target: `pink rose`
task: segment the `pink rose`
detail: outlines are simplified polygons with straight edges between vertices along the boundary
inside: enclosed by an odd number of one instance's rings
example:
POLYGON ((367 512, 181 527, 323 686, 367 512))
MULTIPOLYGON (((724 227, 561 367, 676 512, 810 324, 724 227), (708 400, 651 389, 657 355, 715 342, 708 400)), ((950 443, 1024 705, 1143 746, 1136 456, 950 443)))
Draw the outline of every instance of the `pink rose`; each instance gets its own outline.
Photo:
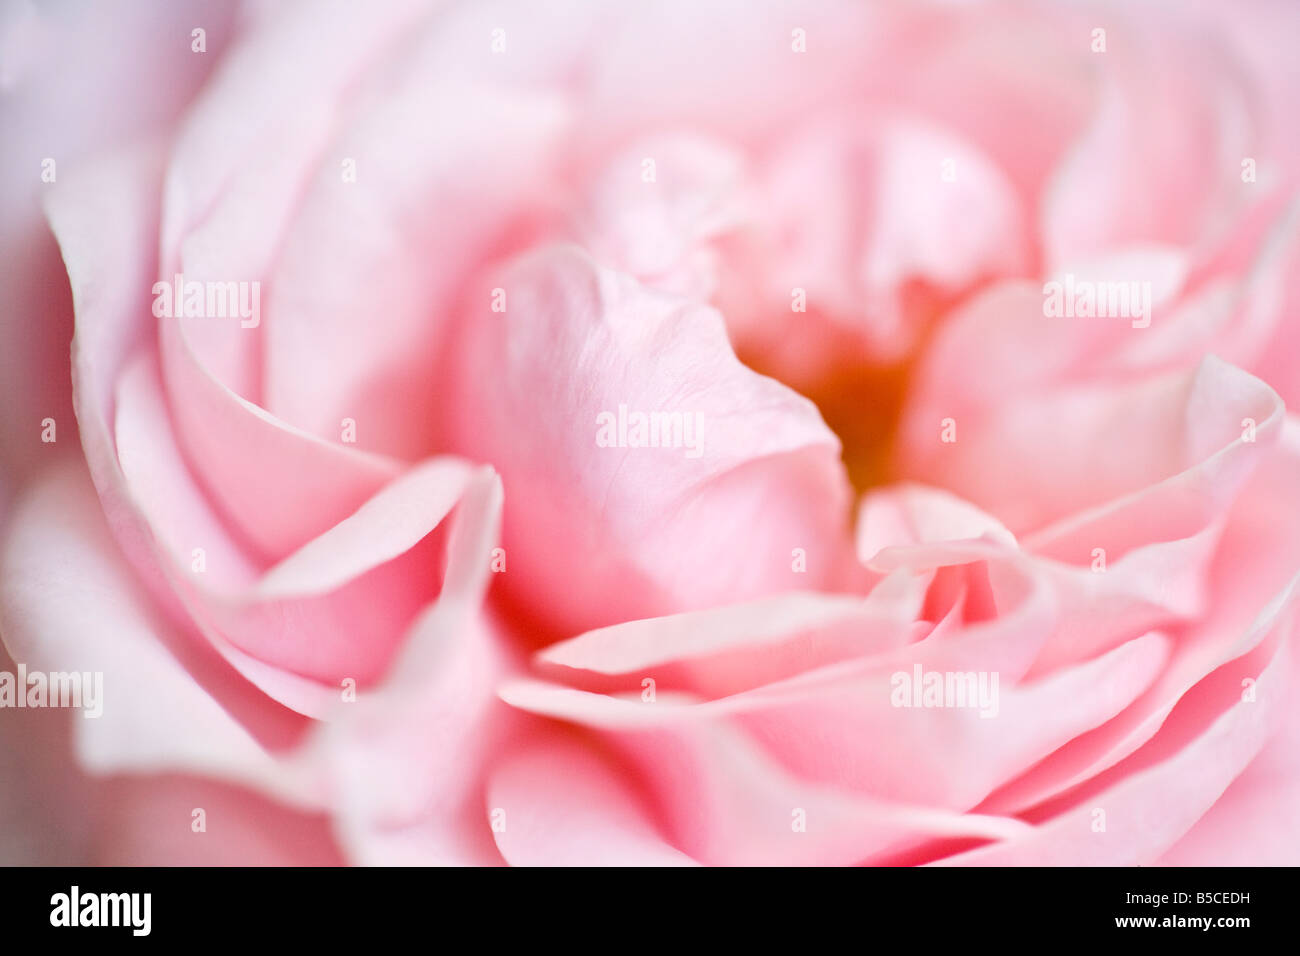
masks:
POLYGON ((73 672, 103 683, 98 717, 4 710, 0 811, 35 833, 94 807, 98 825, 12 851, 22 861, 317 863, 1089 864, 1300 863, 1296 632, 1300 557, 1300 339, 1300 231, 1294 77, 1280 39, 1300 25, 1292 8, 1259 1, 1225 16, 1206 5, 860 3, 387 3, 298 5, 129 7, 111 46, 64 71, 48 65, 106 29, 23 6, 0 27, 12 110, 15 225, 7 226, 0 515, 0 672, 73 672), (12 742, 38 734, 55 756, 36 766, 12 742), (65 114, 98 81, 103 108, 65 114))

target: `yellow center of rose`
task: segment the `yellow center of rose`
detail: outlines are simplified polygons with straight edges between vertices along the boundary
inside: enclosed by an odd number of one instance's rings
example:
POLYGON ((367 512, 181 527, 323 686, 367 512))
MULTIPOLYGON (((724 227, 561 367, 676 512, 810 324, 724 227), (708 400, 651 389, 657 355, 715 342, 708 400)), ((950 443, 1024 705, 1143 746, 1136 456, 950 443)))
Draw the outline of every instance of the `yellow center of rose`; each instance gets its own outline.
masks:
POLYGON ((930 334, 941 314, 953 306, 956 296, 943 297, 929 292, 911 296, 906 320, 913 325, 914 339, 907 357, 888 363, 855 357, 847 347, 841 357, 823 361, 812 373, 792 375, 789 368, 777 368, 771 357, 745 349, 743 341, 736 347, 739 356, 751 369, 782 381, 815 403, 827 425, 840 438, 843 460, 851 483, 858 494, 899 479, 895 457, 895 446, 909 386, 930 334))

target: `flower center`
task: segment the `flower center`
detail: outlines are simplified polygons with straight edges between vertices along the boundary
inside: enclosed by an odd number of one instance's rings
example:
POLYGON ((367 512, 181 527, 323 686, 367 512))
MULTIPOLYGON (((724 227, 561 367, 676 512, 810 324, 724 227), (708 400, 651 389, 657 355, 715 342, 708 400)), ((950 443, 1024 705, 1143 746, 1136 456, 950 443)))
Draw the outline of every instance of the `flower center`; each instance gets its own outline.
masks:
POLYGON ((816 404, 825 422, 841 441, 842 457, 850 480, 858 494, 895 480, 894 445, 912 365, 912 360, 886 365, 844 361, 820 368, 815 376, 796 379, 768 368, 759 357, 741 353, 740 358, 753 370, 783 381, 816 404))
POLYGON ((894 446, 908 378, 909 366, 904 363, 887 366, 850 365, 833 369, 823 378, 805 389, 804 394, 815 402, 827 424, 842 441, 842 456, 850 480, 859 495, 894 479, 894 446))
MULTIPOLYGON (((907 355, 887 361, 870 355, 857 343, 845 342, 843 348, 823 347, 814 361, 789 361, 767 343, 758 348, 747 348, 743 338, 737 346, 738 357, 753 370, 781 381, 815 403, 828 427, 839 437, 842 447, 842 457, 849 479, 858 495, 900 479, 895 448, 905 402, 916 366, 941 315, 955 304, 959 296, 912 290, 904 320, 912 329, 907 355)), ((824 328, 808 330, 810 335, 824 334, 824 328)))

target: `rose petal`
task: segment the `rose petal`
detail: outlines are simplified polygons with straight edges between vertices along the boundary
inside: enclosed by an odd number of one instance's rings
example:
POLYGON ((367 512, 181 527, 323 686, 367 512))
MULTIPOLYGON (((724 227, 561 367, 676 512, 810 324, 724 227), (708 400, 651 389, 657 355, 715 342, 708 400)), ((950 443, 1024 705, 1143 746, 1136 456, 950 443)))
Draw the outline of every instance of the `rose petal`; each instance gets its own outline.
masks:
MULTIPOLYGON (((1258 698, 1249 702, 1239 699, 1178 751, 1153 762, 1100 778, 1065 811, 1040 824, 1029 834, 942 860, 943 865, 1131 865, 1152 860, 1175 844, 1212 805, 1259 752, 1281 722, 1294 687, 1290 684, 1293 668, 1289 643, 1282 641, 1258 677, 1258 698), (1104 818, 1104 828, 1098 829, 1096 823, 1104 818)), ((1237 697, 1235 678, 1226 691, 1237 697)))
POLYGON ((188 597, 200 621, 239 649, 266 663, 315 680, 335 682, 348 677, 364 684, 383 671, 408 624, 435 593, 435 554, 430 536, 462 495, 471 467, 456 459, 436 459, 412 469, 383 488, 351 515, 265 573, 211 515, 174 445, 159 382, 148 362, 140 362, 124 373, 118 407, 117 435, 119 455, 128 488, 170 562, 175 586, 188 597), (203 550, 202 567, 191 558, 195 548, 203 550))
POLYGON ((741 366, 730 349, 720 317, 709 309, 641 287, 628 278, 600 268, 575 249, 560 246, 532 253, 485 288, 461 343, 453 347, 452 449, 498 467, 506 486, 505 546, 510 562, 507 583, 513 595, 546 614, 557 629, 574 631, 615 621, 751 598, 795 586, 813 588, 835 580, 849 565, 843 520, 848 485, 837 457, 838 444, 807 400, 741 366), (680 414, 681 430, 665 436, 664 447, 622 447, 616 419, 623 413, 680 414), (491 284, 507 294, 505 313, 489 312, 491 284), (798 574, 796 549, 805 549, 807 570, 798 574))
POLYGON ((314 799, 304 782, 282 772, 273 756, 245 728, 254 726, 263 737, 284 742, 301 728, 294 716, 269 703, 230 672, 209 652, 201 655, 156 617, 120 560, 106 528, 93 490, 80 471, 65 465, 36 486, 19 502, 4 544, 0 610, 9 651, 32 670, 103 673, 102 717, 75 717, 78 759, 95 773, 182 770, 252 785, 301 804, 314 799))
POLYGON ((494 836, 502 855, 512 865, 572 866, 691 866, 691 859, 669 845, 655 829, 642 802, 628 782, 625 774, 597 756, 590 748, 558 734, 547 741, 544 737, 502 761, 494 768, 486 800, 487 810, 498 821, 494 836))

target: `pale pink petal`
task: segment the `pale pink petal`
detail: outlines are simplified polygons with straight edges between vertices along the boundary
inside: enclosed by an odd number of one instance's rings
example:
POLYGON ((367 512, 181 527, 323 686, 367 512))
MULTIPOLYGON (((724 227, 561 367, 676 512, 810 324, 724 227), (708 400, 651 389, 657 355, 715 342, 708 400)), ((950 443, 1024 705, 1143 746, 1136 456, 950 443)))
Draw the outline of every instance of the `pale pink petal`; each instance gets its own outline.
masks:
POLYGON ((814 667, 853 657, 884 654, 909 642, 917 632, 913 624, 920 607, 917 589, 908 585, 906 572, 877 588, 865 599, 795 592, 741 604, 611 625, 553 645, 536 655, 540 664, 610 676, 630 675, 641 681, 650 676, 664 690, 688 690, 708 696, 723 696, 775 681, 814 667))
POLYGON ((1293 409, 1300 400, 1300 343, 1292 316, 1300 297, 1300 203, 1293 192, 1276 201, 1263 203, 1241 229, 1237 247, 1202 269, 1195 287, 1179 305, 1153 323, 1150 336, 1132 337, 1115 358, 1116 364, 1130 368, 1156 367, 1184 362, 1208 350, 1266 380, 1293 409))
POLYGON ((1021 274, 1029 267, 1028 222, 1020 200, 1006 177, 972 146, 920 120, 884 112, 866 117, 853 112, 815 120, 794 131, 754 175, 758 199, 754 203, 754 224, 725 250, 719 304, 737 334, 739 346, 801 377, 810 363, 823 366, 847 359, 893 361, 905 356, 924 330, 932 302, 949 300, 990 277, 1021 274), (841 339, 853 344, 853 352, 845 356, 841 339))
MULTIPOLYGON (((1214 804, 1257 755, 1284 720, 1295 690, 1292 643, 1284 638, 1257 663, 1264 669, 1247 671, 1257 679, 1256 696, 1251 700, 1242 699, 1238 674, 1229 674, 1209 696, 1234 702, 1187 741, 1177 732, 1173 738, 1176 748, 1155 749, 1155 742, 1132 757, 1133 767, 1123 766, 1094 780, 1070 800, 1070 806, 1040 823, 1031 834, 941 860, 947 865, 1098 865, 1121 866, 1149 862, 1174 845, 1214 804)), ((1213 706, 1204 698, 1188 702, 1189 719, 1202 724, 1198 716, 1213 706)))
POLYGON ((279 866, 283 867, 340 866, 345 862, 330 833, 327 816, 299 811, 267 798, 264 794, 212 780, 176 773, 161 775, 115 777, 103 784, 97 796, 97 827, 90 863, 96 866, 213 866, 218 867, 279 866), (196 829, 201 818, 203 829, 196 829))
MULTIPOLYGON (((1167 243, 1198 251, 1222 236, 1231 216, 1243 208, 1249 196, 1240 179, 1240 161, 1256 138, 1248 90, 1236 73, 1227 54, 1214 38, 1183 26, 1179 19, 1124 13, 1105 23, 1106 50, 1092 56, 1100 87, 1092 123, 1053 175, 1044 204, 1042 229, 1049 269, 1092 258, 1115 246, 1147 241, 1167 243)), ((1091 30, 1080 33, 1080 44, 1091 43, 1091 30)))
POLYGON ((1051 554, 1087 555, 1097 546, 1116 556, 1139 544, 1190 536, 1200 530, 1220 512, 1280 430, 1284 407, 1266 384, 1208 355, 1196 368, 1133 381, 1094 380, 1035 389, 967 403, 961 395, 947 396, 940 385, 908 413, 904 453, 910 474, 942 483, 996 516, 1020 537, 1025 548, 1051 554), (944 418, 953 420, 956 441, 944 441, 944 418))
POLYGON ((1296 595, 1294 576, 1300 565, 1300 507, 1279 508, 1277 503, 1294 500, 1294 489, 1300 481, 1300 426, 1288 420, 1276 452, 1262 461, 1228 514, 1205 584, 1205 613, 1183 627, 1166 668, 1146 692, 1118 718, 1066 745, 1019 781, 1012 782, 986 804, 994 812, 1008 812, 1032 806, 1115 765, 1149 740, 1162 726, 1183 696, 1211 673, 1244 655, 1257 653, 1286 633, 1296 595))
POLYGON ((644 779, 677 845, 702 862, 712 865, 844 865, 865 862, 935 838, 1003 839, 1026 831, 1020 821, 879 800, 813 782, 780 766, 743 734, 724 724, 697 724, 617 738, 616 747, 633 761, 632 779, 644 779))
POLYGON ((993 4, 949 4, 923 9, 922 25, 910 24, 906 33, 898 32, 893 56, 880 59, 882 96, 889 102, 934 119, 982 151, 1006 174, 1030 209, 1037 208, 1044 185, 1069 148, 1087 128, 1094 109, 1098 83, 1088 42, 1095 24, 1091 16, 1062 7, 993 4))
POLYGON ((553 193, 551 164, 570 122, 563 100, 545 93, 499 92, 490 86, 433 79, 417 68, 393 88, 377 91, 357 118, 344 125, 330 145, 330 157, 307 179, 300 205, 282 237, 279 257, 268 277, 265 328, 264 406, 273 414, 327 441, 337 440, 343 419, 355 421, 357 447, 411 460, 434 450, 438 437, 431 425, 448 399, 436 378, 434 357, 445 349, 446 332, 467 277, 506 245, 528 237, 528 220, 553 193), (342 159, 355 163, 355 182, 343 181, 342 159))
POLYGON ((249 655, 294 674, 326 682, 349 678, 364 683, 383 672, 409 623, 436 592, 436 543, 430 536, 456 504, 470 475, 470 465, 455 459, 433 459, 389 483, 351 515, 269 570, 253 562, 212 515, 176 448, 157 377, 147 362, 140 362, 124 372, 118 406, 117 447, 129 493, 147 520, 171 569, 174 586, 188 598, 198 620, 249 655))
POLYGON ((880 797, 968 810, 1003 781, 1023 771, 1067 741, 1115 716, 1153 682, 1168 656, 1168 639, 1151 634, 1086 664, 1028 684, 1016 683, 1044 638, 1046 607, 1031 597, 1022 608, 998 620, 968 627, 959 639, 932 638, 878 657, 833 664, 759 688, 703 703, 678 694, 638 696, 635 684, 616 697, 531 680, 510 682, 501 692, 516 707, 598 728, 630 732, 664 727, 677 728, 722 717, 736 722, 763 743, 786 768, 801 778, 880 797), (917 709, 900 705, 894 698, 895 674, 911 675, 917 666, 925 671, 992 671, 1000 686, 987 708, 917 709))
MULTIPOLYGON (((427 14, 429 6, 416 0, 400 0, 375 10, 361 10, 348 3, 331 2, 315 6, 287 5, 266 17, 231 50, 182 123, 168 168, 162 246, 164 271, 176 265, 180 247, 186 236, 212 218, 244 226, 236 242, 203 242, 210 249, 230 248, 229 256, 246 241, 262 244, 275 238, 296 198, 279 194, 282 180, 265 176, 262 160, 287 149, 301 172, 314 161, 318 138, 294 139, 304 128, 286 124, 286 117, 310 117, 322 123, 332 116, 342 95, 396 41, 427 14), (239 212, 222 212, 223 198, 239 212), (303 34, 314 37, 309 45, 298 41, 303 34), (295 57, 285 57, 285 48, 295 50, 295 57)), ((227 239, 235 238, 228 228, 223 231, 227 239)))
POLYGON ((1084 554, 1063 554, 1060 560, 1048 559, 1041 564, 1055 591, 1060 615, 1058 626, 1036 661, 1032 672, 1037 674, 1093 656, 1155 628, 1191 621, 1205 612, 1210 597, 1209 576, 1222 529, 1222 521, 1214 521, 1190 537, 1140 546, 1118 556, 1108 556, 1101 547, 1084 554))
POLYGON ((567 734, 537 732, 528 751, 513 758, 495 777, 488 797, 489 811, 502 811, 504 827, 496 838, 509 862, 561 860, 590 864, 605 862, 619 865, 696 860, 711 865, 843 865, 859 862, 886 849, 940 836, 1005 839, 1026 829, 1020 822, 882 803, 801 782, 772 763, 742 737, 721 727, 696 725, 682 731, 643 735, 618 741, 613 749, 623 760, 580 745, 567 734), (690 855, 671 848, 654 821, 662 816, 674 843, 690 855))
POLYGON ((838 458, 838 444, 808 400, 740 365, 728 344, 720 315, 708 308, 640 286, 568 247, 550 247, 532 254, 483 285, 471 304, 463 342, 452 348, 452 450, 496 466, 506 486, 505 546, 510 566, 504 584, 563 631, 750 598, 795 587, 815 588, 836 580, 850 565, 843 516, 849 488, 838 458), (655 447, 648 447, 650 414, 679 416, 655 447), (645 415, 644 438, 619 426, 619 417, 645 415), (494 286, 505 294, 506 312, 490 311, 494 286), (804 550, 806 570, 800 573, 797 549, 804 550))
POLYGON ((890 47, 890 27, 909 19, 908 12, 885 5, 846 3, 812 3, 793 8, 784 0, 739 0, 702 4, 689 0, 669 0, 649 6, 622 9, 589 40, 584 56, 587 122, 582 125, 579 149, 621 141, 664 128, 704 129, 736 142, 752 144, 788 134, 790 126, 805 118, 810 106, 839 101, 860 102, 867 77, 887 78, 891 67, 905 56, 890 47), (804 31, 807 53, 793 53, 794 29, 804 31), (761 78, 764 96, 754 96, 755 77, 761 78))
POLYGON ((239 396, 210 375, 184 341, 183 331, 173 318, 159 320, 163 377, 178 437, 215 505, 264 556, 273 560, 282 557, 343 519, 401 471, 400 462, 363 451, 341 441, 329 442, 288 425, 239 396))
POLYGON ((146 344, 150 319, 147 295, 152 276, 152 249, 156 246, 157 190, 163 156, 160 144, 151 143, 105 157, 69 187, 51 196, 47 205, 51 225, 60 243, 72 287, 78 328, 72 344, 74 396, 82 447, 108 522, 125 553, 144 572, 143 577, 159 601, 176 615, 181 615, 180 604, 160 582, 147 523, 130 502, 113 443, 116 381, 129 360, 146 344))
POLYGON ((694 861, 667 843, 655 826, 645 804, 628 779, 627 771, 601 758, 591 747, 556 732, 548 738, 538 734, 529 746, 501 760, 494 769, 486 797, 485 819, 495 819, 494 836, 503 857, 512 865, 571 866, 686 866, 694 861))
MULTIPOLYGON (((58 709, 7 709, 0 723, 0 834, 0 866, 44 866, 75 865, 85 861, 94 820, 89 811, 95 790, 94 782, 76 764, 72 736, 77 715, 58 709)), ((17 674, 17 665, 0 642, 0 671, 17 674)))
POLYGON ((753 212, 749 207, 753 197, 746 194, 746 160, 739 150, 705 137, 680 134, 637 141, 600 165, 585 188, 573 226, 585 249, 600 263, 634 276, 648 285, 707 301, 716 287, 719 252, 711 242, 742 225, 753 212))
POLYGON ((483 775, 488 761, 499 754, 508 733, 521 721, 495 697, 495 685, 513 664, 498 623, 481 614, 480 602, 490 576, 490 552, 498 539, 501 503, 500 479, 486 471, 476 474, 457 509, 448 543, 447 570, 442 593, 412 626, 386 678, 374 687, 359 690, 355 701, 337 703, 299 757, 329 790, 341 842, 353 860, 365 864, 487 864, 498 862, 488 818, 482 812, 483 775))
MULTIPOLYGON (((286 223, 297 208, 301 192, 295 185, 316 166, 334 121, 337 100, 385 50, 428 12, 425 4, 401 2, 363 13, 341 3, 318 8, 286 7, 234 49, 182 125, 167 169, 161 235, 151 246, 162 250, 156 277, 169 282, 177 271, 192 270, 186 280, 261 281, 280 247, 286 223), (281 55, 286 42, 313 58, 311 65, 281 55), (314 41, 303 48, 291 38, 305 29, 314 41)), ((337 422, 327 441, 290 426, 252 403, 260 400, 260 354, 269 315, 255 328, 241 328, 239 320, 160 319, 164 376, 183 447, 222 512, 271 559, 280 558, 342 519, 397 473, 397 464, 341 443, 342 425, 337 422)))
MULTIPOLYGON (((1300 709, 1292 707, 1284 718, 1282 726, 1263 749, 1192 828, 1158 860, 1157 865, 1182 866, 1295 866, 1300 864, 1300 818, 1294 810, 1300 803, 1300 709)), ((1300 686, 1293 674, 1290 687, 1300 686)))
POLYGON ((912 661, 900 659, 892 666, 822 682, 799 696, 762 691, 720 705, 740 716, 741 724, 770 747, 777 758, 800 776, 880 796, 963 810, 972 808, 1004 781, 1018 774, 1081 733, 1105 722, 1129 704, 1154 681, 1168 654, 1168 640, 1153 634, 1125 645, 1097 659, 1031 683, 1015 684, 1014 672, 1003 673, 992 663, 949 662, 917 653, 912 661), (998 675, 999 685, 993 708, 916 709, 891 706, 895 674, 913 675, 918 663, 924 672, 977 673, 982 670, 998 675), (788 728, 799 727, 798 743, 788 728))
POLYGON ((248 784, 302 803, 315 799, 303 781, 283 771, 275 757, 249 731, 285 746, 302 728, 298 718, 256 693, 199 644, 192 643, 159 618, 124 566, 104 525, 95 493, 81 471, 64 466, 38 484, 20 501, 4 542, 1 609, 9 652, 32 670, 103 673, 101 716, 75 715, 73 726, 80 763, 95 773, 182 770, 248 784))
POLYGON ((233 31, 233 9, 199 0, 179 0, 162 8, 149 0, 133 0, 92 8, 17 0, 0 10, 0 88, 3 92, 5 149, 0 154, 0 178, 7 184, 0 196, 0 295, 8 320, 0 324, 0 378, 6 389, 0 408, 0 466, 25 477, 76 447, 68 353, 74 318, 65 271, 40 205, 90 172, 88 157, 143 136, 171 121, 192 97, 229 44, 233 31), (207 32, 208 55, 194 55, 190 48, 190 30, 200 22, 207 32), (58 443, 41 442, 42 419, 57 421, 58 443), (55 181, 42 182, 45 161, 54 161, 55 181))
POLYGON ((884 548, 982 538, 1015 549, 1015 537, 998 521, 975 506, 944 490, 905 482, 867 493, 860 504, 857 520, 857 551, 860 561, 869 562, 884 548))

